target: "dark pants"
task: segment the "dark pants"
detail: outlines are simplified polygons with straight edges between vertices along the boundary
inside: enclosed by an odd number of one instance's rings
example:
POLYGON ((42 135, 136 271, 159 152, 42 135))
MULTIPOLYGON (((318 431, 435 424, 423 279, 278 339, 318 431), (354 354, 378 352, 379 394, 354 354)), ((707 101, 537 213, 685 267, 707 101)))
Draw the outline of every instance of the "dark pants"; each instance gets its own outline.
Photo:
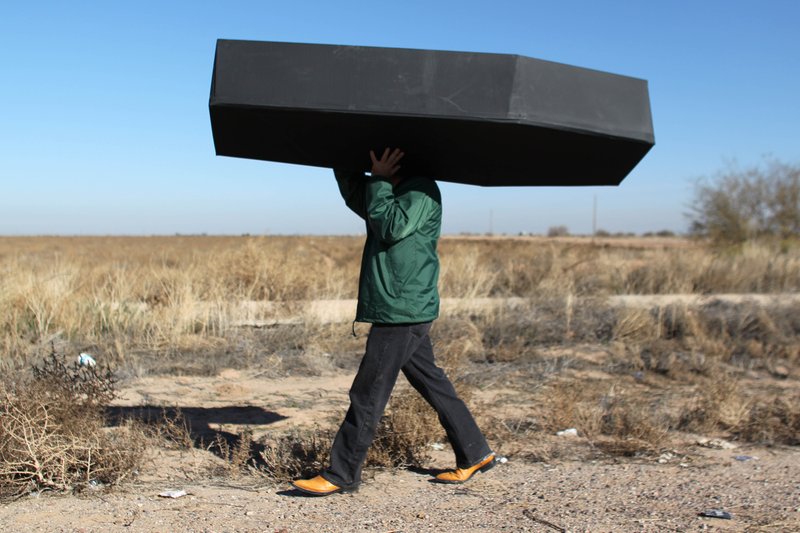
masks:
POLYGON ((350 407, 333 443, 329 468, 321 475, 330 482, 341 487, 353 487, 360 482, 361 468, 398 375, 401 369, 412 385, 436 411, 455 453, 457 466, 461 468, 472 466, 491 452, 490 448, 465 404, 458 398, 453 386, 443 371, 435 365, 429 334, 431 323, 408 325, 373 325, 370 331, 364 356, 349 393, 350 407))

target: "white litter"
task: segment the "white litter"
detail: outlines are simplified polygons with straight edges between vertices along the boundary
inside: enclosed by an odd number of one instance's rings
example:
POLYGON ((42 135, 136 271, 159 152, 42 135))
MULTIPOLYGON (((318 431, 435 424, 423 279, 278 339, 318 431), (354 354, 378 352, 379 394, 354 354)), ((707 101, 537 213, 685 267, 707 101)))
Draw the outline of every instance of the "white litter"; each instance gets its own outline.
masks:
POLYGON ((568 437, 574 437, 578 436, 578 430, 575 428, 570 428, 563 430, 556 433, 557 436, 568 437))
POLYGON ((168 490, 158 494, 159 497, 170 498, 176 499, 187 495, 188 493, 183 490, 168 490))
POLYGON ((80 353, 78 360, 78 365, 84 366, 95 367, 97 363, 95 359, 91 355, 87 353, 80 353))
POLYGON ((703 437, 697 440, 696 443, 701 446, 712 449, 716 449, 727 450, 734 449, 738 446, 730 442, 726 441, 722 439, 711 439, 703 437))
POLYGON ((676 456, 672 453, 670 452, 666 452, 661 454, 661 455, 658 459, 658 463, 661 464, 666 464, 676 456))

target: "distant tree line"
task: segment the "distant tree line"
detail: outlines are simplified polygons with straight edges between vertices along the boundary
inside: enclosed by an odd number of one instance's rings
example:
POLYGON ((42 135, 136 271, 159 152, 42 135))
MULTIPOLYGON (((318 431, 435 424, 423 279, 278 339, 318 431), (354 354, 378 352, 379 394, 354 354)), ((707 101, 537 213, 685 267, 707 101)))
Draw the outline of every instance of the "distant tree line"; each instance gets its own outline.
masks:
MULTIPOLYGON (((612 233, 604 229, 597 229, 593 235, 594 237, 609 238, 636 237, 638 233, 632 232, 618 232, 612 233)), ((548 227, 547 237, 566 237, 573 236, 567 226, 562 225, 548 227)), ((674 231, 666 229, 658 231, 649 231, 639 234, 643 237, 674 237, 678 236, 674 231)), ((526 234, 522 232, 519 232, 520 237, 526 234)), ((534 235, 534 233, 528 233, 528 235, 534 235)))

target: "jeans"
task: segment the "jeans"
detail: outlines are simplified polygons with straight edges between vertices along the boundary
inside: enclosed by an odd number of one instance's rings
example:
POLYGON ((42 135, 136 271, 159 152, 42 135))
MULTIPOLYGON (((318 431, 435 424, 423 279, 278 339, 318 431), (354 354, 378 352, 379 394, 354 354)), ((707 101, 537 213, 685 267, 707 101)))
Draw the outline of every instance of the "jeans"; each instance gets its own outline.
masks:
POLYGON ((409 382, 435 410, 455 453, 458 468, 468 468, 492 452, 465 404, 458 397, 452 384, 443 371, 435 363, 429 333, 431 322, 419 324, 391 325, 373 324, 367 340, 365 353, 349 393, 350 406, 332 445, 329 468, 321 474, 328 481, 340 487, 351 488, 360 482, 362 466, 382 415, 401 369, 409 382))

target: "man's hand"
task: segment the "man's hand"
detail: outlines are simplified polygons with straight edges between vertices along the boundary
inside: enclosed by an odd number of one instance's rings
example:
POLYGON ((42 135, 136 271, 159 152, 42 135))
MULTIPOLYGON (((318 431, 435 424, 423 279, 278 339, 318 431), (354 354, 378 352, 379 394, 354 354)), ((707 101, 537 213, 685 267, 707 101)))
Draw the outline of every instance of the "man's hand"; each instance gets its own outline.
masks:
POLYGON ((370 155, 372 162, 372 167, 371 172, 373 176, 377 175, 387 178, 392 178, 401 167, 397 164, 404 155, 404 154, 401 150, 397 148, 390 152, 390 148, 386 148, 380 160, 377 159, 374 152, 370 150, 370 155))

